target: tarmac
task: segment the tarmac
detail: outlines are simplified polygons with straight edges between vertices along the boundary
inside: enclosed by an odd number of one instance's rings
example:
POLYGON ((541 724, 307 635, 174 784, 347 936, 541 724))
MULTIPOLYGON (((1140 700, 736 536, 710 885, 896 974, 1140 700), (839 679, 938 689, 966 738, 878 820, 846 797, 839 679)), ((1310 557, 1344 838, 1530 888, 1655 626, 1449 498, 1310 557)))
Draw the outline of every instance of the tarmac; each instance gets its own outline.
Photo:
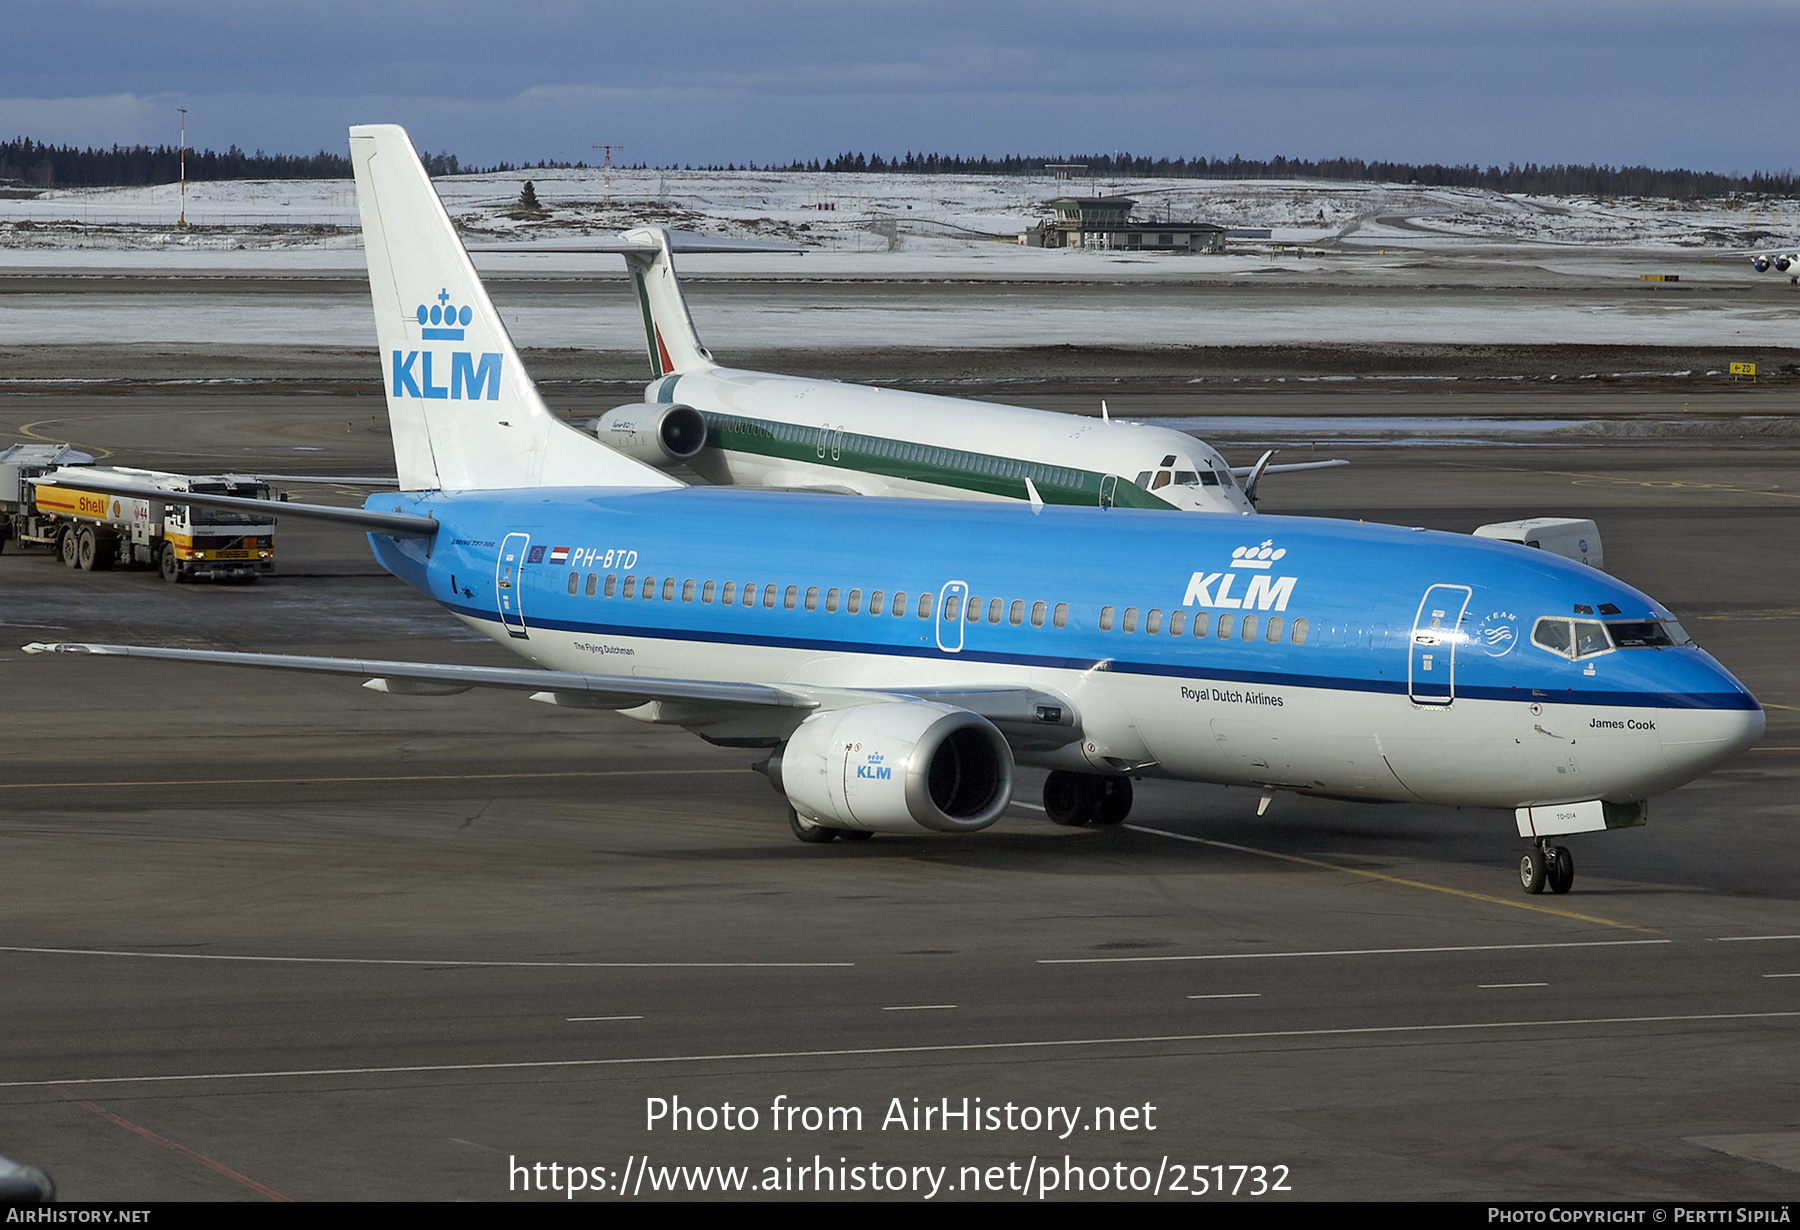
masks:
MULTIPOLYGON (((1510 814, 1279 797, 1260 820, 1253 792, 1146 781, 1126 827, 1067 831, 1045 822, 1031 772, 1002 822, 978 835, 800 845, 751 755, 622 718, 478 692, 439 698, 384 696, 346 682, 146 662, 0 655, 9 720, 0 762, 0 840, 10 872, 0 903, 0 1154, 49 1171, 67 1200, 565 1199, 570 1166, 582 1169, 580 1199, 718 1196, 734 1173, 665 1167, 741 1167, 765 1195, 809 1199, 827 1178, 859 1198, 1051 1198, 1577 1200, 1789 1200, 1800 1171, 1800 656, 1793 651, 1800 456, 1786 441, 1722 429, 1688 439, 1320 443, 1352 466, 1266 481, 1262 510, 1458 529, 1538 513, 1595 518, 1612 573, 1661 599, 1768 707, 1768 736, 1735 764, 1653 802, 1647 827, 1573 838, 1575 892, 1524 897, 1510 814), (965 1107, 983 1116, 915 1121, 914 1109, 965 1107)), ((0 553, 0 626, 11 641, 91 640, 512 665, 514 660, 378 570, 358 534, 290 522, 278 528, 279 575, 249 587, 167 586, 149 572, 79 573, 32 553, 0 553)), ((392 471, 380 396, 334 385, 212 386, 118 382, 0 390, 0 441, 67 439, 111 462, 174 469, 372 476, 392 471)), ((1356 413, 1550 417, 1527 390, 1355 403, 1356 413)), ((1554 418, 1679 419, 1674 392, 1559 393, 1554 418)), ((1715 385, 1687 419, 1786 414, 1791 393, 1715 385)), ((1345 411, 1331 390, 1260 388, 1256 414, 1317 417, 1345 411)), ((1175 414, 1243 412, 1154 380, 1140 390, 1175 414)), ((288 484, 298 498, 360 503, 354 486, 288 484)), ((1255 459, 1266 425, 1223 444, 1233 463, 1255 459)), ((572 413, 615 389, 564 389, 572 413)), ((1088 411, 1086 390, 1057 392, 1054 407, 1088 411)))

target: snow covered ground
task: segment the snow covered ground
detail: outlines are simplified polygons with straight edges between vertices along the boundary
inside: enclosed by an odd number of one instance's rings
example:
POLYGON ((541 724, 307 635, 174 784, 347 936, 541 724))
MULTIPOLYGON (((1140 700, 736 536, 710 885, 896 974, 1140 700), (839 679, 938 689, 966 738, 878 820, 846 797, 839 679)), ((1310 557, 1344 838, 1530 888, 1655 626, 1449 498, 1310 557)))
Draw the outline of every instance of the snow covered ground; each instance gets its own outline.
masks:
MULTIPOLYGON (((1059 181, 1045 177, 927 176, 805 172, 613 171, 548 169, 438 179, 438 191, 471 241, 564 241, 647 223, 726 234, 788 239, 825 252, 886 253, 896 230, 898 248, 950 253, 977 251, 1014 238, 1049 213, 1046 203, 1059 195, 1127 195, 1139 201, 1138 215, 1273 230, 1272 244, 1344 244, 1419 249, 1474 244, 1735 252, 1800 245, 1800 200, 1674 202, 1647 198, 1515 196, 1480 190, 1328 181, 1137 179, 1059 181), (531 179, 545 213, 534 217, 515 209, 522 185, 531 179)), ((338 250, 355 247, 358 222, 353 183, 346 181, 190 182, 184 201, 173 184, 139 188, 58 189, 31 200, 0 200, 0 248, 104 250, 338 250), (185 234, 173 225, 184 207, 190 228, 185 234)))
MULTIPOLYGON (((1744 253, 1800 248, 1800 200, 1757 202, 1525 197, 1470 190, 1311 181, 1116 180, 760 172, 612 172, 540 170, 439 179, 436 186, 473 249, 482 270, 507 274, 620 272, 618 259, 538 251, 644 224, 801 243, 807 254, 682 257, 688 277, 922 283, 934 280, 1045 284, 1005 302, 917 292, 854 298, 788 291, 696 301, 701 336, 727 361, 732 350, 805 347, 1210 346, 1325 342, 1791 346, 1800 335, 1787 294, 1687 294, 1704 286, 1786 290, 1786 277, 1754 274, 1744 253), (1223 257, 1022 248, 1015 236, 1049 214, 1046 201, 1069 193, 1134 196, 1140 214, 1273 230, 1270 241, 1236 241, 1223 257), (1163 283, 1167 293, 1126 302, 1056 287, 1163 283), (1678 294, 1644 286, 1641 273, 1680 270, 1678 294), (516 207, 527 178, 544 209, 537 215, 516 207)), ((354 187, 348 180, 189 184, 186 231, 173 226, 182 203, 174 186, 52 191, 32 200, 0 199, 0 273, 129 269, 206 275, 248 271, 296 274, 364 271, 354 187)), ((223 283, 198 294, 10 294, 0 310, 0 344, 131 342, 365 347, 374 344, 365 304, 338 293, 254 294, 223 283)), ((509 292, 504 316, 522 346, 628 351, 640 346, 637 312, 626 295, 560 296, 509 292)))

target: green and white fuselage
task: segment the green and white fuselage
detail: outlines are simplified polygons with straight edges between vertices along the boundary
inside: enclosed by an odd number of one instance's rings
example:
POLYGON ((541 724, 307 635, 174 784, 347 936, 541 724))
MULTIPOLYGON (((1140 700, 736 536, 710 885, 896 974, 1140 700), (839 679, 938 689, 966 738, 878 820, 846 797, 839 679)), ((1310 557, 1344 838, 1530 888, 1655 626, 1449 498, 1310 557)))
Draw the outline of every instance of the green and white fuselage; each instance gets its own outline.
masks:
POLYGON ((706 447, 687 463, 710 483, 800 489, 834 489, 869 495, 1028 501, 1033 487, 1043 503, 1241 513, 1254 512, 1223 458, 1201 441, 1172 429, 1084 418, 969 400, 708 366, 659 378, 646 387, 646 403, 692 405, 707 423, 706 447))

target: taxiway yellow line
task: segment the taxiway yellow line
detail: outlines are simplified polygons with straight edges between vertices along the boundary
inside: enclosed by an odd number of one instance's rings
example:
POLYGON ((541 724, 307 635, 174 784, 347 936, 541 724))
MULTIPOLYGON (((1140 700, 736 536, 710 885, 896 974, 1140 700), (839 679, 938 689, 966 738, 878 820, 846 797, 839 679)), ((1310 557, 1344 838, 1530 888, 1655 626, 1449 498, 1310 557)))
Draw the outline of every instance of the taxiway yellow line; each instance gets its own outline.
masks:
POLYGON ((1121 826, 1135 831, 1174 839, 1357 876, 1398 885, 1442 893, 1504 906, 1623 929, 1649 932, 1653 929, 1547 907, 1364 870, 1319 860, 1135 825, 1128 824, 1121 826))

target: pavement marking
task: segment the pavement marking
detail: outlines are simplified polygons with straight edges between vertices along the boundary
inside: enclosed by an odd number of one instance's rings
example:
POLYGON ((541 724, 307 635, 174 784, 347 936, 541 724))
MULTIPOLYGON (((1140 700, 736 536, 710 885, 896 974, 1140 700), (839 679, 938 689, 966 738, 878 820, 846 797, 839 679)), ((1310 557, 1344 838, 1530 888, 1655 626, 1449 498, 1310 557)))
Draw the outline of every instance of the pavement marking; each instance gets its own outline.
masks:
POLYGON ((1394 955, 1451 952, 1501 951, 1624 946, 1667 945, 1675 943, 1668 939, 1546 942, 1538 943, 1334 950, 1228 953, 1181 955, 1147 955, 1116 957, 1048 958, 1036 960, 1040 964, 1146 963, 1159 962, 1379 955, 1394 955))
POLYGON ((627 776, 684 776, 741 773, 744 769, 644 769, 639 770, 587 771, 548 771, 544 772, 437 775, 387 775, 331 777, 306 775, 266 778, 153 780, 131 781, 87 781, 10 783, 0 784, 0 790, 136 787, 166 787, 232 785, 270 785, 304 783, 324 784, 390 782, 469 781, 566 778, 597 778, 627 776))
POLYGON ((1761 975, 1765 978, 1791 978, 1800 977, 1800 973, 1772 973, 1761 975))
POLYGON ((1522 982, 1518 983, 1496 984, 1478 984, 1478 989, 1507 989, 1526 988, 1547 987, 1549 982, 1522 982))
POLYGON ((641 1015, 627 1015, 623 1016, 599 1016, 564 1018, 568 1022, 572 1023, 583 1022, 599 1022, 639 1020, 646 1019, 641 1015))
POLYGON ((261 1080, 362 1075, 375 1076, 464 1072, 546 1070, 677 1064, 937 1054, 1185 1043, 1337 1038, 1574 1027, 1792 1020, 1800 1017, 1799 1011, 1553 1019, 1164 1035, 782 1051, 422 1065, 408 1065, 101 1077, 0 1082, 0 1089, 88 1085, 163 1084, 231 1080, 261 1080))
POLYGON ((1192 995, 1186 996, 1190 1000, 1203 1000, 1249 998, 1260 998, 1262 993, 1216 993, 1214 994, 1192 995))
POLYGON ((1539 905, 1382 874, 1318 860, 1131 824, 1123 824, 1124 828, 1139 832, 1333 871, 1355 875, 1384 882, 1457 896, 1489 903, 1628 930, 1648 931, 1652 929, 1539 905))
POLYGON ((949 1004, 934 1004, 932 1005, 919 1005, 884 1007, 882 1011, 910 1011, 943 1010, 955 1009, 959 1005, 949 1004))
POLYGON ((1032 810, 1042 813, 1047 811, 1045 807, 1020 800, 1012 800, 1013 805, 1032 810))
POLYGON ((135 958, 314 964, 443 967, 500 968, 846 968, 855 966, 853 962, 614 962, 337 958, 190 953, 165 953, 141 951, 0 946, 0 952, 49 955, 72 955, 135 958))
POLYGON ((144 1138, 180 1154, 259 1193, 276 1202, 292 1203, 292 1199, 188 1147, 175 1142, 130 1121, 96 1104, 80 1098, 66 1090, 58 1089, 59 1093, 64 1099, 144 1138))
POLYGON ((1800 939, 1800 933, 1790 935, 1759 935, 1747 936, 1715 937, 1713 942, 1746 942, 1784 940, 1795 940, 1800 939))

